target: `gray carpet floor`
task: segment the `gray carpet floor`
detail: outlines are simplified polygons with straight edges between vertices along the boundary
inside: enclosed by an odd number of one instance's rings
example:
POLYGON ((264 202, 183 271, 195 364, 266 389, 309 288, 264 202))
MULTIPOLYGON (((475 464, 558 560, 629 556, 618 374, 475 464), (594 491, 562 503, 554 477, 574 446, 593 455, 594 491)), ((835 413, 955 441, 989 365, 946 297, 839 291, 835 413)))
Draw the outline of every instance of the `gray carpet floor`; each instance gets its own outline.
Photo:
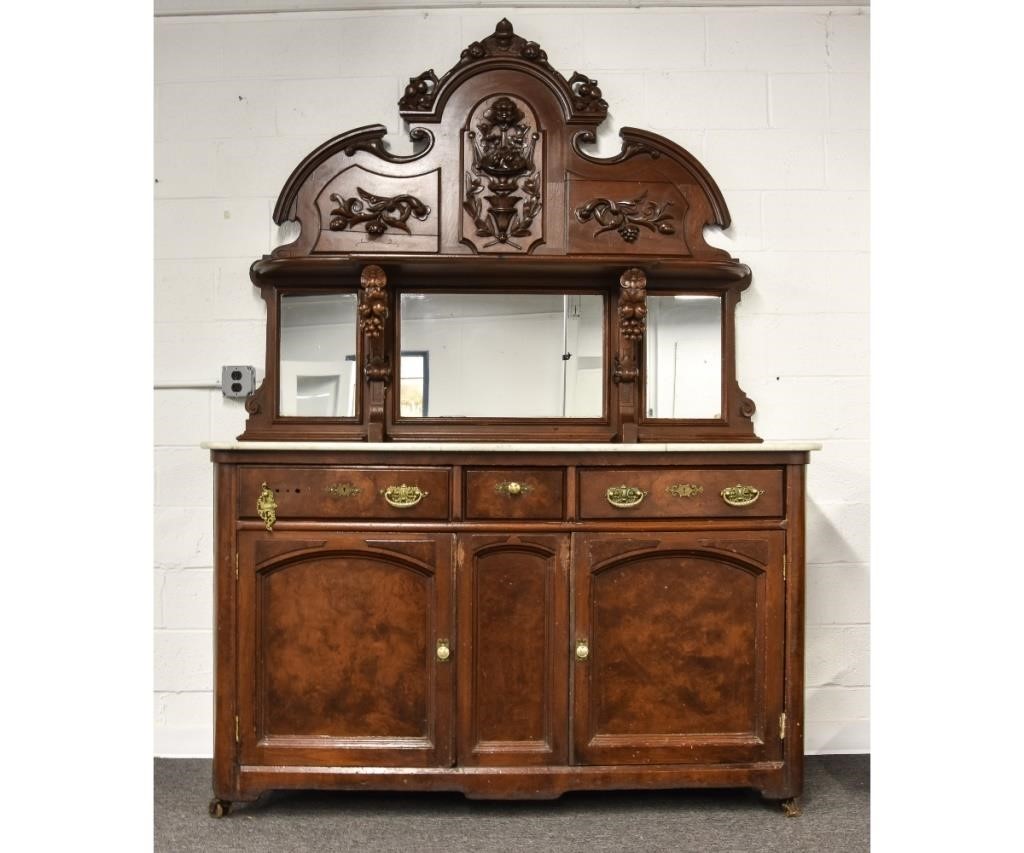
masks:
POLYGON ((553 851, 560 853, 621 851, 664 851, 750 853, 869 850, 869 755, 808 756, 801 817, 788 817, 750 790, 701 790, 569 793, 554 802, 472 801, 453 793, 402 794, 398 793, 272 792, 255 803, 236 805, 229 816, 220 820, 209 817, 211 761, 160 758, 155 761, 155 853, 238 851, 246 853, 306 853, 310 851, 359 851, 363 853, 451 853, 486 851, 553 851))

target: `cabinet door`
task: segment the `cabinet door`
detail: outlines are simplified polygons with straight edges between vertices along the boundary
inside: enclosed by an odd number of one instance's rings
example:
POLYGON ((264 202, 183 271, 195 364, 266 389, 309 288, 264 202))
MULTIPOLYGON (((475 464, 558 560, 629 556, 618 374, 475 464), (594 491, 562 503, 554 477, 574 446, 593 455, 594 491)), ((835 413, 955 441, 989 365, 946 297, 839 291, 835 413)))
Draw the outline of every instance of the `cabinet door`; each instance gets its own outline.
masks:
POLYGON ((567 763, 568 749, 568 535, 523 534, 519 535, 466 535, 458 537, 458 719, 458 763, 462 766, 543 765, 567 763))
POLYGON ((242 763, 318 766, 330 765, 443 766, 451 764, 453 680, 449 655, 452 632, 451 536, 431 534, 326 534, 244 532, 239 536, 240 724, 242 763))
POLYGON ((574 762, 586 764, 695 763, 781 759, 778 719, 783 709, 783 576, 784 532, 732 532, 715 533, 656 533, 649 535, 578 535, 574 544, 573 601, 574 762))

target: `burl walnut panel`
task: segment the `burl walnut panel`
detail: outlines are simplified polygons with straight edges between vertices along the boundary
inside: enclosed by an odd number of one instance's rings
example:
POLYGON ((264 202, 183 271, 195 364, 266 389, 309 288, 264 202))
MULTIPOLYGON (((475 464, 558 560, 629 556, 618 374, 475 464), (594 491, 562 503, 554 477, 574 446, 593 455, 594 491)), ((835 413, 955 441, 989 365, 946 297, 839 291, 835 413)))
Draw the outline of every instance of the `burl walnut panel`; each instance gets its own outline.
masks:
MULTIPOLYGON (((765 758, 765 707, 769 693, 778 700, 782 684, 781 671, 769 672, 769 657, 781 654, 781 565, 763 565, 718 548, 705 537, 668 533, 645 542, 618 540, 626 552, 596 565, 609 544, 598 537, 578 536, 579 561, 575 570, 577 636, 589 639, 589 658, 576 667, 576 757, 585 762, 699 761, 730 754, 733 760, 765 758)), ((766 533, 764 539, 777 547, 778 534, 766 533)))
MULTIPOLYGON (((433 764, 438 758, 436 725, 440 705, 446 714, 449 701, 439 686, 434 667, 441 666, 434 658, 439 629, 448 637, 451 537, 432 535, 373 542, 354 536, 328 538, 318 550, 291 553, 265 562, 249 576, 245 588, 253 594, 253 653, 249 661, 256 702, 254 725, 256 738, 250 758, 264 762, 433 764), (423 563, 402 552, 429 548, 428 561, 423 563), (389 760, 388 749, 398 753, 389 760)), ((313 543, 297 541, 299 548, 313 543)))
POLYGON ((467 535, 458 538, 459 684, 459 763, 469 766, 564 764, 567 760, 568 697, 567 684, 568 535, 532 535, 516 536, 467 535))

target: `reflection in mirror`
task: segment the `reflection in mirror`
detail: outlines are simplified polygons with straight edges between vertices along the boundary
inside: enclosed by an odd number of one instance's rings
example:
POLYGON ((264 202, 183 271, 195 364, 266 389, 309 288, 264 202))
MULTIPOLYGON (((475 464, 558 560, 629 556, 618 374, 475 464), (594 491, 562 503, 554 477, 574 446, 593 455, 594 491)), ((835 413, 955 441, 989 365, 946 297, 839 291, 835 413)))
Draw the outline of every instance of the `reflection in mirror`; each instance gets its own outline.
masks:
POLYGON ((280 415, 285 416, 316 417, 355 417, 356 294, 352 293, 340 294, 282 295, 280 305, 280 415))
POLYGON ((721 418, 722 368, 722 299, 717 295, 652 295, 648 292, 647 301, 648 308, 646 337, 645 384, 647 418, 716 419, 721 418))
POLYGON ((402 293, 401 298, 401 414, 413 417, 599 418, 603 415, 604 349, 604 297, 600 295, 444 293, 402 293), (423 392, 421 406, 412 399, 406 407, 406 385, 425 388, 429 367, 429 397, 423 392), (410 356, 423 356, 416 364, 406 362, 410 356))

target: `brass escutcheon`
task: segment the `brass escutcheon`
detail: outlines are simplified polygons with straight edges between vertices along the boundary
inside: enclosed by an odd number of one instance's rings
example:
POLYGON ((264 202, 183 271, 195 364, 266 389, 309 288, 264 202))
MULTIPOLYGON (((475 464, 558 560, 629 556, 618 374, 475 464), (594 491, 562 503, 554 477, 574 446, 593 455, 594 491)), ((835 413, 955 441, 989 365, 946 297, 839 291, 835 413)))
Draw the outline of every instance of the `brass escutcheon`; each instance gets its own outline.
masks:
POLYGON ((698 484, 681 483, 671 485, 666 488, 666 492, 674 497, 685 498, 700 496, 704 490, 703 486, 698 484))
POLYGON ((273 491, 268 486, 266 482, 261 483, 261 491, 257 501, 257 513, 261 519, 265 524, 267 531, 271 531, 276 521, 276 511, 278 505, 275 499, 273 491))
POLYGON ((348 482, 335 484, 325 487, 325 492, 335 498, 342 498, 359 495, 361 493, 361 489, 348 482))
POLYGON ((416 505, 430 493, 421 490, 418 486, 412 485, 403 484, 395 486, 389 486, 381 491, 380 493, 388 504, 396 508, 409 508, 416 505))
POLYGON ((618 508, 626 508, 637 506, 647 496, 648 492, 632 486, 621 485, 608 488, 606 492, 606 497, 609 503, 618 508))
POLYGON ((589 655, 589 647, 586 640, 579 640, 576 645, 575 650, 575 655, 577 660, 582 661, 586 660, 589 655))
POLYGON ((757 501, 764 491, 749 485, 739 484, 723 489, 720 494, 724 501, 731 506, 742 507, 751 505, 757 501))
POLYGON ((531 486, 512 481, 504 481, 495 485, 495 492, 511 497, 517 496, 531 490, 531 486))
POLYGON ((439 661, 444 662, 448 660, 451 654, 448 639, 439 639, 437 642, 436 656, 439 661))

